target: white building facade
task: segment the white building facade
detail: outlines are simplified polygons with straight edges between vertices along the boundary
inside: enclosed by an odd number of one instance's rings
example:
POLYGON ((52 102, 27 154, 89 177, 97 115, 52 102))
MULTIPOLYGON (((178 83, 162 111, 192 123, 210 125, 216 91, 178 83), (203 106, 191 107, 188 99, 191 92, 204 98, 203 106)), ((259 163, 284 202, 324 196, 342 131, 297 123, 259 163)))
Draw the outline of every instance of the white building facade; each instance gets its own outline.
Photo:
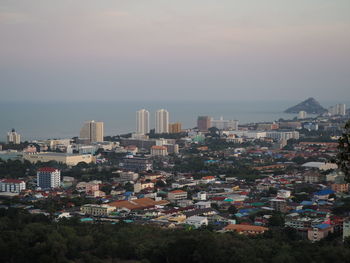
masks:
POLYGON ((46 168, 42 168, 38 169, 37 174, 37 186, 43 189, 56 188, 60 187, 60 178, 61 180, 60 170, 59 170, 55 168, 45 167, 46 168))
POLYGON ((145 110, 146 109, 142 109, 136 112, 136 133, 139 134, 145 135, 145 134, 149 133, 149 111, 145 110))
POLYGON ((215 119, 211 118, 211 127, 216 127, 217 129, 224 130, 238 130, 238 120, 224 120, 221 116, 219 120, 213 120, 215 119))
POLYGON ((159 134, 164 133, 168 133, 169 131, 169 113, 168 111, 164 109, 159 109, 161 110, 157 110, 155 116, 155 133, 159 134))
POLYGON ((0 181, 0 190, 1 192, 5 192, 18 193, 26 189, 26 185, 24 181, 23 180, 9 179, 4 179, 0 181))
POLYGON ((16 129, 12 129, 12 131, 7 133, 7 143, 20 144, 21 140, 21 138, 20 134, 19 134, 14 130, 16 129))

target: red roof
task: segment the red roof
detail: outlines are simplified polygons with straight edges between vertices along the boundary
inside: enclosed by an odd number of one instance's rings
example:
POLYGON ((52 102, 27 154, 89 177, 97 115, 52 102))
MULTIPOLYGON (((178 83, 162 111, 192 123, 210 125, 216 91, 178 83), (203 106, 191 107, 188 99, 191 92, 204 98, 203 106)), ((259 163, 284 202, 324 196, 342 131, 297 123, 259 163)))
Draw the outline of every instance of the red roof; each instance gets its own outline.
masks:
POLYGON ((206 180, 215 179, 215 177, 213 176, 206 176, 201 178, 203 179, 201 180, 206 180))
POLYGON ((11 179, 5 179, 1 180, 1 182, 6 183, 20 183, 25 182, 23 180, 11 179))
POLYGON ((39 168, 38 171, 41 172, 53 172, 58 171, 58 169, 50 167, 42 167, 44 168, 39 168))
POLYGON ((181 190, 175 190, 171 191, 171 193, 185 193, 185 191, 181 190))
POLYGON ((211 200, 220 201, 222 201, 226 199, 226 197, 218 196, 216 197, 212 197, 211 200))

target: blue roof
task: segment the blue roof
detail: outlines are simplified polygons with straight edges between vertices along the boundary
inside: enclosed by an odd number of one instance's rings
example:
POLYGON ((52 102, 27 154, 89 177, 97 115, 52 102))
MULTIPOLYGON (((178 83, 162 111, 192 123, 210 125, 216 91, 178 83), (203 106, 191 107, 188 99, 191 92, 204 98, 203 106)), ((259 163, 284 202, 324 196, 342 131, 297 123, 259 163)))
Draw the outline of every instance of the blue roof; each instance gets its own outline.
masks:
POLYGON ((315 225, 314 227, 322 229, 325 229, 331 226, 328 224, 317 224, 319 225, 315 225))
POLYGON ((299 210, 292 210, 291 213, 302 213, 305 211, 301 209, 299 210))
POLYGON ((303 205, 313 205, 313 202, 311 201, 302 201, 301 204, 301 205, 305 206, 303 205))
POLYGON ((317 212, 313 209, 305 209, 305 212, 317 212))
POLYGON ((315 195, 319 195, 319 196, 332 194, 335 193, 333 190, 329 189, 325 189, 323 190, 322 190, 318 192, 315 193, 315 195))
POLYGON ((80 221, 83 222, 90 222, 94 220, 91 218, 81 218, 80 221))
POLYGON ((205 163, 215 163, 219 162, 219 160, 206 160, 205 163))
POLYGON ((246 216, 241 213, 236 213, 235 216, 237 217, 241 217, 246 216))

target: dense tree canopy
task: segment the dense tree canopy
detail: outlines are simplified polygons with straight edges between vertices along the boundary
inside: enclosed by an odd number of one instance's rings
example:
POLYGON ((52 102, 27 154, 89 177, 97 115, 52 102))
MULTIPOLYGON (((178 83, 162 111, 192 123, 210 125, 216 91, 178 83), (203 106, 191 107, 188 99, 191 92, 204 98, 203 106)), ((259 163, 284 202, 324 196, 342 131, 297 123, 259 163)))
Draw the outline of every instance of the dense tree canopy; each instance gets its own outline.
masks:
POLYGON ((345 125, 343 133, 339 140, 339 144, 338 149, 339 147, 339 153, 337 154, 336 161, 340 169, 344 172, 346 181, 350 182, 350 119, 345 125))
POLYGON ((0 262, 127 262, 124 260, 136 260, 132 262, 167 262, 171 263, 196 262, 210 263, 221 262, 286 262, 290 263, 297 262, 347 262, 350 257, 350 250, 347 243, 343 245, 332 241, 315 243, 296 240, 294 232, 287 229, 280 232, 269 232, 259 237, 246 237, 231 233, 221 234, 204 229, 194 230, 176 230, 162 229, 157 227, 118 223, 114 225, 110 224, 91 224, 81 223, 75 218, 52 223, 47 217, 40 215, 32 215, 22 210, 12 209, 0 209, 0 262))

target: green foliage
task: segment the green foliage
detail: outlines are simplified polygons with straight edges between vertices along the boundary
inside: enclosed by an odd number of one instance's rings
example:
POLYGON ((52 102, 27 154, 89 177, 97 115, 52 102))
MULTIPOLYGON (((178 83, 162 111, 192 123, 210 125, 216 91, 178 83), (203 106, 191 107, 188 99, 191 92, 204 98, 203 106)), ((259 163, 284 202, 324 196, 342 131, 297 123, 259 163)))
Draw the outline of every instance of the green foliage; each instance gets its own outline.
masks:
POLYGON ((350 209, 350 198, 346 198, 346 199, 339 200, 340 202, 340 204, 337 204, 333 207, 332 212, 337 215, 347 215, 349 213, 350 209))
POLYGON ((238 212, 237 208, 233 205, 231 205, 228 209, 227 211, 231 214, 236 214, 238 212))
POLYGON ((270 219, 269 218, 269 222, 268 225, 270 226, 274 226, 283 227, 284 225, 284 219, 282 214, 280 213, 273 213, 270 219))
POLYGON ((221 262, 254 262, 258 263, 271 262, 321 262, 347 262, 350 257, 350 252, 348 241, 343 245, 333 242, 312 243, 296 239, 296 233, 291 229, 286 229, 282 231, 268 231, 264 235, 250 238, 232 233, 221 234, 211 231, 207 228, 195 230, 177 230, 161 229, 157 227, 119 223, 115 225, 107 224, 81 224, 77 218, 63 219, 58 222, 50 222, 47 217, 40 215, 32 215, 22 210, 12 209, 0 209, 0 262, 129 262, 152 262, 156 263, 167 262, 171 263, 194 262, 212 263, 221 262))
POLYGON ((28 170, 32 168, 32 165, 27 161, 22 162, 18 160, 12 160, 4 161, 0 159, 0 175, 1 177, 14 178, 24 177, 27 173, 28 170))
POLYGON ((336 162, 341 170, 344 172, 345 176, 345 180, 350 183, 350 121, 349 119, 345 125, 343 133, 339 140, 339 145, 338 147, 339 151, 336 157, 336 162))

